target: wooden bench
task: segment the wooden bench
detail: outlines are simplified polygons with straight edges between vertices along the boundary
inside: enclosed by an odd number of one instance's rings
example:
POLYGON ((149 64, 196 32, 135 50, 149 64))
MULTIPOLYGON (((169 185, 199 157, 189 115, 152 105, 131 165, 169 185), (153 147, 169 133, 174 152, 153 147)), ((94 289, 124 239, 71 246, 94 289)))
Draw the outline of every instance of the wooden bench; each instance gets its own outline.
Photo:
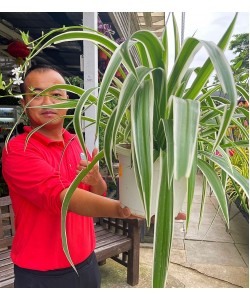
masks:
POLYGON ((15 234, 14 221, 14 216, 11 203, 10 196, 0 198, 0 287, 13 287, 14 276, 13 271, 13 264, 10 258, 10 251, 14 234, 15 234))
MULTIPOLYGON (((133 286, 139 283, 139 260, 140 238, 140 227, 141 221, 136 219, 132 220, 126 220, 106 218, 95 218, 96 246, 95 252, 99 264, 103 264, 109 257, 127 268, 127 283, 133 286)), ((13 268, 13 264, 10 258, 10 253, 13 237, 15 233, 14 222, 14 216, 10 196, 0 197, 0 287, 13 287, 14 277, 13 268)))

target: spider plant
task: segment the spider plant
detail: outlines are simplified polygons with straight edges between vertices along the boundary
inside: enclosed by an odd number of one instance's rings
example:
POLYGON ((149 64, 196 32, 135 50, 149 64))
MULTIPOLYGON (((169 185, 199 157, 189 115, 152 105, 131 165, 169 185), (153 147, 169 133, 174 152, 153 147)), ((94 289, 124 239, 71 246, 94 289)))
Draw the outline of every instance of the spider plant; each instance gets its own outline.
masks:
MULTIPOLYGON (((234 202, 238 199, 243 210, 248 214, 249 214, 249 200, 244 192, 241 187, 232 180, 229 177, 229 179, 226 186, 226 192, 228 196, 229 200, 230 203, 234 202)), ((244 148, 240 148, 240 149, 236 148, 235 152, 232 152, 230 159, 232 164, 236 170, 240 173, 245 177, 248 178, 249 174, 249 154, 248 149, 244 148)))
MULTIPOLYGON (((59 86, 79 95, 79 100, 65 102, 53 106, 75 108, 73 119, 75 129, 84 150, 86 151, 81 127, 82 111, 87 105, 97 105, 96 125, 98 138, 98 129, 101 124, 105 128, 104 146, 87 169, 78 175, 66 194, 62 208, 62 232, 63 246, 68 259, 72 263, 68 249, 65 228, 65 220, 70 197, 79 183, 96 162, 104 156, 111 175, 112 173, 112 154, 116 152, 116 144, 131 142, 132 161, 141 198, 146 214, 147 224, 150 225, 150 208, 152 200, 157 202, 157 210, 155 224, 152 287, 164 287, 166 282, 171 250, 175 212, 182 207, 183 202, 187 200, 187 227, 188 225, 194 192, 196 174, 198 169, 204 174, 204 187, 209 184, 216 197, 226 224, 229 226, 229 220, 227 202, 225 195, 225 185, 228 176, 240 186, 248 196, 248 180, 233 167, 226 152, 228 146, 224 135, 231 122, 238 122, 234 115, 237 99, 237 89, 230 66, 223 52, 228 45, 237 17, 236 13, 218 44, 193 37, 186 38, 181 47, 177 24, 173 13, 172 18, 174 41, 169 41, 167 23, 161 40, 149 31, 141 30, 134 33, 120 45, 100 33, 85 28, 81 31, 75 31, 65 27, 63 32, 51 37, 47 35, 48 40, 39 41, 39 47, 34 47, 28 59, 32 59, 43 49, 51 44, 78 39, 91 41, 113 53, 100 85, 98 99, 92 95, 93 89, 87 91, 70 85, 59 86), (152 195, 153 165, 156 160, 160 160, 160 181, 157 195, 152 195), (190 66, 197 53, 203 47, 207 52, 208 58, 199 68, 193 69, 190 66), (128 72, 122 83, 114 77, 121 64, 128 72), (170 69, 169 45, 173 42, 175 46, 175 55, 172 68, 170 69), (227 99, 221 97, 214 100, 211 94, 221 88, 227 95, 227 99), (208 88, 208 80, 214 70, 219 82, 208 88), (106 103, 107 97, 113 97, 115 105, 111 110, 106 103), (138 65, 133 58, 131 48, 140 59, 138 65), (217 175, 214 164, 221 168, 222 176, 217 175), (220 152, 222 156, 216 156, 216 151, 220 152)), ((239 88, 238 93, 244 92, 239 88)))

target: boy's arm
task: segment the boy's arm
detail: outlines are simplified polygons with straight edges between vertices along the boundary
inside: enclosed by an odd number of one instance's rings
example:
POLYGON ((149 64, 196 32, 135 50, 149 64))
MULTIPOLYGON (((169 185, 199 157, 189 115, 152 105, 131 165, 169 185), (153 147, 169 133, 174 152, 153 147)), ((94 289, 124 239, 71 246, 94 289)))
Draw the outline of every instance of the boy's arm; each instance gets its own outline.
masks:
MULTIPOLYGON (((114 200, 101 196, 88 191, 77 188, 74 192, 71 198, 69 205, 69 211, 73 212, 80 215, 94 217, 100 217, 123 218, 131 218, 132 216, 130 210, 126 207, 122 208, 119 200, 114 200)), ((65 195, 68 189, 64 189, 60 194, 60 200, 63 201, 65 195)))

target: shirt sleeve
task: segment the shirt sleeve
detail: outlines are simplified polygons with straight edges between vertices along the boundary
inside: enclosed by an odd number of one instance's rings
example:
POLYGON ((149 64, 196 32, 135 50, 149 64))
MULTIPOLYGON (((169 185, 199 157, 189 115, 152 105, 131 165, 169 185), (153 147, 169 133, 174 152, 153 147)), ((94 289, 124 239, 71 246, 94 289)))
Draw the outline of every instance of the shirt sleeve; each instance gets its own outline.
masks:
POLYGON ((17 194, 19 198, 29 201, 40 208, 48 210, 57 214, 61 212, 61 206, 60 195, 61 191, 70 186, 71 182, 61 176, 59 171, 50 164, 36 148, 29 147, 24 151, 23 145, 16 144, 8 146, 8 153, 4 150, 2 159, 3 167, 3 176, 13 195, 17 194))

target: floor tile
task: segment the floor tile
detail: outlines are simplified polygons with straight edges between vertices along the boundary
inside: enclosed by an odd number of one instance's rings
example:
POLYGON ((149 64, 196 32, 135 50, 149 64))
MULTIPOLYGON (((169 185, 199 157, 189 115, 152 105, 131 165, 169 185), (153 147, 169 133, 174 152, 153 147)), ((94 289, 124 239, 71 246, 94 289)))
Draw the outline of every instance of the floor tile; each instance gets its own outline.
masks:
POLYGON ((210 264, 214 264, 230 266, 244 267, 246 266, 243 260, 234 244, 230 243, 200 241, 199 241, 184 240, 186 252, 187 262, 192 263, 203 264, 201 263, 210 264))
POLYGON ((249 266, 249 245, 241 244, 235 244, 235 245, 243 259, 247 267, 249 266))
POLYGON ((225 242, 234 243, 234 242, 230 234, 226 232, 224 224, 213 223, 211 227, 210 224, 202 224, 198 229, 198 223, 190 223, 188 229, 188 230, 185 236, 185 239, 194 240, 199 240, 221 242, 225 242))

